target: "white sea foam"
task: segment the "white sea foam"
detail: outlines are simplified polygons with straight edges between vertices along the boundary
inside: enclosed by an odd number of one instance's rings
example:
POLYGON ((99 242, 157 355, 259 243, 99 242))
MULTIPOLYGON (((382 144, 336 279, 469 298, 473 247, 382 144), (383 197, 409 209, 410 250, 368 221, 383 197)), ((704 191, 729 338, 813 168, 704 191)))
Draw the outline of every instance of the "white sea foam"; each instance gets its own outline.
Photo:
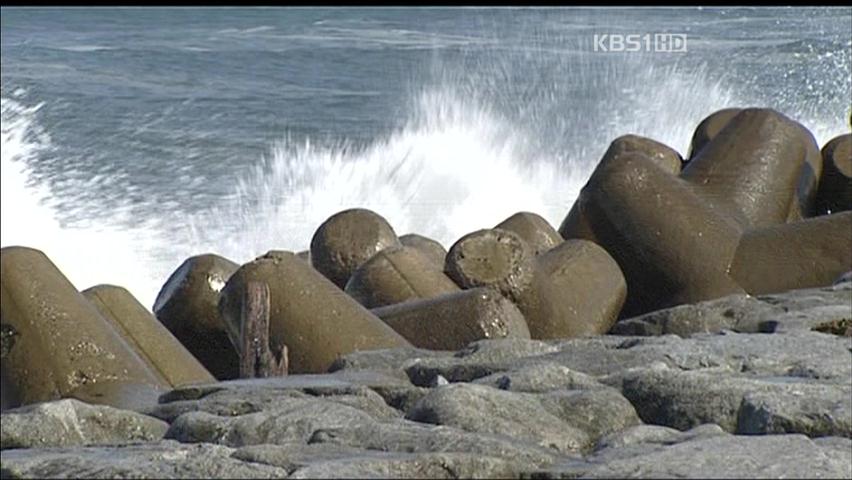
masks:
POLYGON ((48 135, 37 122, 37 115, 43 104, 27 107, 15 100, 2 97, 2 156, 0 202, 0 246, 25 246, 42 250, 63 272, 76 287, 81 290, 100 283, 110 283, 123 286, 149 305, 168 272, 165 266, 168 262, 158 261, 156 256, 168 246, 162 241, 154 221, 137 220, 135 229, 120 225, 127 213, 117 209, 114 222, 93 224, 85 228, 69 228, 60 222, 58 212, 51 204, 52 193, 47 183, 34 183, 31 165, 42 155, 54 148, 48 135))

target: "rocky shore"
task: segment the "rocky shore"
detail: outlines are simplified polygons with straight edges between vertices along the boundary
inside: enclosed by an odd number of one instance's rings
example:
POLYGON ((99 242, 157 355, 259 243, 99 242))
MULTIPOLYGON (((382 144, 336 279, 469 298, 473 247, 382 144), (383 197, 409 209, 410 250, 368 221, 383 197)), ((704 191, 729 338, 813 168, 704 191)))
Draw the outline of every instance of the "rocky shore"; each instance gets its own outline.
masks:
POLYGON ((2 389, 0 476, 4 478, 601 478, 625 477, 852 478, 852 159, 852 134, 839 136, 820 148, 805 127, 773 110, 750 108, 717 111, 698 125, 688 157, 651 139, 629 135, 615 139, 558 229, 533 212, 519 212, 494 227, 472 231, 448 248, 417 233, 399 236, 379 213, 357 208, 336 213, 319 226, 307 252, 271 251, 242 266, 212 253, 186 259, 166 281, 151 311, 120 286, 102 285, 79 292, 42 252, 17 245, 0 250, 2 389))

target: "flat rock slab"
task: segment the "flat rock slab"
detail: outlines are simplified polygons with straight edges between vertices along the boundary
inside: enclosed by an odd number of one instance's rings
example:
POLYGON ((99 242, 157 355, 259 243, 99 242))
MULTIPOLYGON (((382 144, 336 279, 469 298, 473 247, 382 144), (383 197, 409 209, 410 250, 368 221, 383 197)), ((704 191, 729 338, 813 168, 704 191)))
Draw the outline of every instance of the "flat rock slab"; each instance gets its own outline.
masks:
POLYGON ((683 371, 659 365, 657 367, 638 370, 613 377, 609 380, 618 385, 645 422, 685 430, 704 423, 716 423, 729 432, 747 434, 800 433, 815 437, 824 436, 839 436, 852 437, 852 385, 836 383, 824 383, 814 379, 791 376, 758 376, 744 375, 724 369, 708 369, 696 371, 683 371))
POLYGON ((568 390, 587 390, 607 387, 593 377, 552 362, 526 365, 508 371, 496 373, 475 379, 472 383, 486 385, 496 388, 515 392, 542 393, 563 389, 568 390))
POLYGON ((822 325, 843 320, 852 321, 852 283, 845 282, 829 287, 797 290, 776 294, 756 296, 742 295, 732 295, 713 300, 664 309, 620 321, 611 329, 611 333, 619 335, 655 335, 674 334, 685 337, 701 333, 717 333, 723 330, 730 330, 743 333, 779 333, 798 330, 812 330, 822 325))
POLYGON ((330 443, 316 443, 309 444, 259 445, 240 448, 232 454, 233 458, 285 468, 292 478, 518 478, 523 465, 513 459, 479 454, 445 452, 441 453, 407 453, 391 451, 367 450, 330 443))
POLYGON ((452 453, 430 454, 404 454, 383 452, 356 457, 314 463, 296 471, 288 478, 299 479, 321 478, 326 479, 351 478, 374 478, 379 479, 392 478, 421 479, 496 478, 494 479, 519 478, 519 465, 510 459, 479 455, 452 453))
POLYGON ((419 401, 406 417, 420 422, 452 426, 468 431, 504 435, 567 453, 585 450, 602 435, 640 423, 638 416, 630 403, 614 389, 601 388, 589 391, 555 391, 545 394, 517 393, 474 384, 458 383, 437 388, 419 401))
POLYGON ((4 411, 0 419, 0 449, 20 448, 77 446, 159 441, 168 429, 168 424, 162 420, 131 411, 124 410, 102 405, 91 405, 72 398, 55 401, 33 404, 15 409, 4 411))
POLYGON ((570 460, 541 471, 523 474, 521 478, 550 479, 575 478, 828 478, 852 478, 852 439, 829 437, 814 440, 802 435, 774 435, 746 436, 715 433, 711 430, 696 435, 695 432, 644 432, 641 441, 616 444, 605 447, 582 460, 570 460))
POLYGON ((510 459, 522 470, 531 470, 553 464, 556 460, 577 455, 564 455, 552 448, 545 448, 532 443, 506 436, 483 433, 473 433, 449 426, 438 426, 403 420, 392 422, 375 422, 315 431, 308 444, 330 444, 372 450, 411 453, 464 453, 510 459))
POLYGON ((302 375, 236 380, 207 385, 193 386, 174 390, 160 397, 160 404, 147 409, 143 412, 172 423, 181 414, 193 411, 202 411, 222 416, 235 416, 275 409, 298 398, 305 402, 315 397, 359 408, 379 418, 399 418, 403 413, 388 405, 395 402, 404 406, 410 399, 405 395, 415 395, 417 389, 404 376, 400 378, 369 371, 349 371, 332 374, 320 375, 302 375), (384 396, 390 398, 387 403, 384 396))
POLYGON ((190 445, 167 440, 159 443, 116 447, 93 447, 5 450, 0 453, 0 477, 5 478, 89 478, 115 479, 120 478, 283 478, 288 475, 285 469, 257 463, 251 463, 232 458, 233 449, 221 445, 199 444, 190 445))
MULTIPOLYGON (((836 435, 852 437, 852 338, 805 330, 792 330, 782 334, 743 334, 726 331, 716 334, 695 334, 687 338, 671 335, 647 337, 603 336, 572 339, 556 342, 521 340, 475 342, 465 349, 450 355, 422 357, 411 351, 412 357, 397 364, 418 385, 434 385, 440 377, 452 382, 476 382, 504 389, 515 381, 528 384, 531 391, 544 392, 581 382, 593 388, 596 381, 617 388, 632 404, 644 422, 686 429, 707 422, 717 423, 730 432, 755 433, 800 433, 812 436, 836 435)), ((359 362, 368 363, 363 352, 359 362)), ((375 355, 371 361, 382 361, 375 355)))
POLYGON ((670 367, 686 370, 725 366, 735 370, 741 369, 756 373, 783 375, 793 372, 825 380, 847 381, 852 375, 852 338, 807 331, 796 330, 785 334, 742 334, 726 331, 715 334, 698 334, 688 338, 671 335, 644 337, 606 335, 547 342, 519 339, 478 341, 455 353, 439 356, 423 357, 414 349, 400 349, 392 364, 385 363, 386 356, 373 355, 369 352, 354 353, 358 367, 343 367, 359 369, 363 367, 405 371, 415 385, 427 387, 435 384, 435 379, 439 374, 451 382, 469 382, 494 374, 546 363, 561 365, 571 370, 595 377, 608 375, 661 362, 670 367))

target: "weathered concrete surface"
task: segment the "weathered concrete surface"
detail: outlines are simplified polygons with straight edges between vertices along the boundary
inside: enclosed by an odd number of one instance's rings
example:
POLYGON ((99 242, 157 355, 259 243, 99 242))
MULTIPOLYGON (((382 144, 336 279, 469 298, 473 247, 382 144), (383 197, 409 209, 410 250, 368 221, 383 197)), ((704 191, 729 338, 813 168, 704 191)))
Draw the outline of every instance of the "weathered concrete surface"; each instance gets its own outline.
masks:
POLYGON ((500 338, 530 338, 530 332, 526 320, 515 304, 497 291, 487 287, 477 287, 440 296, 434 298, 407 302, 375 309, 371 311, 416 347, 438 350, 457 350, 476 340, 500 338))
POLYGON ((229 339, 226 326, 218 311, 219 294, 230 276, 238 269, 239 265, 228 259, 214 254, 203 254, 188 258, 171 274, 159 292, 152 309, 158 320, 219 380, 239 378, 239 357, 236 349, 229 339))
POLYGON ((423 254, 436 266, 440 269, 443 269, 445 259, 447 252, 446 248, 439 242, 433 239, 417 234, 411 233, 399 237, 400 243, 404 246, 415 248, 423 254))
POLYGON ((410 345, 406 340, 318 272, 288 251, 270 251, 239 268, 228 280, 220 295, 219 310, 234 345, 240 345, 244 292, 249 282, 263 282, 269 287, 269 340, 272 351, 282 351, 282 345, 287 347, 290 373, 322 373, 342 354, 360 350, 410 345))
POLYGON ((312 237, 309 256, 312 266, 340 288, 344 288, 352 272, 376 253, 390 246, 402 246, 391 225, 380 215, 370 210, 359 208, 355 208, 336 213, 323 222, 312 237))
POLYGON ((170 386, 154 370, 153 366, 137 355, 133 349, 88 300, 74 286, 43 252, 26 247, 13 246, 0 249, 0 324, 2 328, 2 367, 5 383, 10 384, 17 397, 6 401, 15 406, 72 397, 87 401, 127 408, 148 402, 170 386))
POLYGON ((434 264, 429 258, 413 247, 389 247, 377 253, 354 270, 345 287, 344 291, 367 308, 373 308, 421 299, 432 298, 461 290, 443 271, 441 267, 434 264))

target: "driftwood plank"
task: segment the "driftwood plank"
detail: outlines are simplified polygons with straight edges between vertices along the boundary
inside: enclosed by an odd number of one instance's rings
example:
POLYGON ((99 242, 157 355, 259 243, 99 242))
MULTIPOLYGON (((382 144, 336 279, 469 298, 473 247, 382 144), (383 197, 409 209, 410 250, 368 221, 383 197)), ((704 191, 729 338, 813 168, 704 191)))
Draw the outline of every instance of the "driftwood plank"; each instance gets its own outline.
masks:
POLYGON ((248 282, 243 297, 241 317, 240 374, 240 378, 251 378, 287 375, 288 367, 288 361, 286 344, 281 346, 281 351, 272 353, 269 342, 269 287, 263 282, 248 282))

